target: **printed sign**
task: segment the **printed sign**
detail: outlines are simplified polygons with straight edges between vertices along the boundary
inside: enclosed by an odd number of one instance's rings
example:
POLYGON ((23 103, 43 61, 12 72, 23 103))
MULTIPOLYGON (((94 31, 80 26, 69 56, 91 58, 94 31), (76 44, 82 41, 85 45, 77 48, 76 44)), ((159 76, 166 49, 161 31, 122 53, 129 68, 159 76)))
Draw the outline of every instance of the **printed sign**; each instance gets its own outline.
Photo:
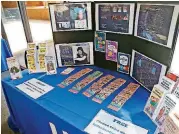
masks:
POLYGON ((33 98, 36 99, 40 97, 53 89, 54 87, 51 86, 41 81, 34 78, 31 79, 21 84, 16 86, 19 90, 20 88, 20 90, 28 95, 33 98))
POLYGON ((140 127, 133 124, 128 121, 125 121, 110 114, 102 110, 101 109, 98 113, 90 123, 85 129, 84 131, 90 134, 147 134, 148 132, 149 131, 145 129, 140 127))

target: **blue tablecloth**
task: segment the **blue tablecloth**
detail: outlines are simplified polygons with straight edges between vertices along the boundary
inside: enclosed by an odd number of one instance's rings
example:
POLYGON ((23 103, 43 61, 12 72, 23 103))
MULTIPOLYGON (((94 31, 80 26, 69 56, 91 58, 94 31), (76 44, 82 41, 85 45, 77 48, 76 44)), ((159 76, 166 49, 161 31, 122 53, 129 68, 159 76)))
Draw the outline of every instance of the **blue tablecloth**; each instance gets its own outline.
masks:
POLYGON ((1 72, 8 70, 7 61, 6 63, 6 58, 11 57, 12 57, 12 54, 10 49, 7 43, 4 39, 1 39, 1 72))
POLYGON ((109 104, 116 95, 131 82, 135 82, 129 75, 123 74, 116 72, 107 70, 93 66, 87 66, 83 67, 75 67, 75 69, 70 75, 75 73, 80 70, 87 67, 91 68, 95 71, 96 70, 102 71, 104 74, 111 74, 118 78, 122 78, 128 81, 121 87, 111 95, 101 104, 92 101, 92 99, 84 96, 82 92, 86 90, 91 84, 90 84, 79 93, 78 94, 74 94, 68 91, 68 90, 78 82, 83 79, 86 75, 80 78, 80 79, 64 89, 56 86, 69 76, 59 74, 66 68, 58 68, 58 74, 49 76, 43 73, 37 74, 28 74, 27 71, 23 71, 23 78, 16 80, 10 80, 10 78, 7 78, 2 81, 3 88, 5 92, 5 94, 12 117, 22 134, 51 134, 51 130, 49 124, 50 121, 57 127, 58 134, 62 134, 62 129, 70 134, 84 134, 84 129, 101 109, 106 111, 113 115, 125 120, 129 121, 146 129, 149 130, 149 134, 153 134, 156 128, 156 127, 143 111, 146 102, 149 96, 149 92, 141 86, 132 97, 125 104, 119 112, 116 112, 107 108, 109 104), (53 90, 41 97, 36 100, 33 99, 16 88, 15 86, 32 78, 36 78, 50 85, 55 87, 53 90))

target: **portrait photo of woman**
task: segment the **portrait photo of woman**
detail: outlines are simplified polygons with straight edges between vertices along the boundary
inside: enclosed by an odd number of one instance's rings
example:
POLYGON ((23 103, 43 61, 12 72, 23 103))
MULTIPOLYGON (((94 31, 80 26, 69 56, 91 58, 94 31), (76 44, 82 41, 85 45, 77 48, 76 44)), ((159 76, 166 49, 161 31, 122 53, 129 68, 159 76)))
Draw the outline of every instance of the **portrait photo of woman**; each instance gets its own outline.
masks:
POLYGON ((89 64, 89 53, 90 49, 89 51, 89 46, 74 46, 73 49, 73 53, 75 65, 89 64))

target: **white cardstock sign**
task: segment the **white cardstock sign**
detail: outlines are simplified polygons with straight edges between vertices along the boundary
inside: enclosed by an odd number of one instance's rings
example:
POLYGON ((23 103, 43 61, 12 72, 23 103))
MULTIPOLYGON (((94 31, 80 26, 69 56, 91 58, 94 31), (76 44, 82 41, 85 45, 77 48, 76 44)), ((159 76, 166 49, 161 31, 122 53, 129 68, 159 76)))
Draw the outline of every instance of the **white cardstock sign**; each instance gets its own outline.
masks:
POLYGON ((31 97, 35 99, 36 99, 50 91, 55 87, 53 87, 41 81, 34 78, 31 79, 21 84, 16 86, 16 87, 31 97))
POLYGON ((171 92, 175 85, 175 82, 174 81, 170 79, 165 76, 164 76, 160 79, 159 84, 165 89, 167 89, 165 90, 171 92))
POLYGON ((147 134, 148 132, 149 131, 145 129, 135 125, 128 121, 125 121, 114 116, 109 114, 103 110, 100 110, 99 112, 90 123, 85 129, 84 131, 90 134, 147 134))

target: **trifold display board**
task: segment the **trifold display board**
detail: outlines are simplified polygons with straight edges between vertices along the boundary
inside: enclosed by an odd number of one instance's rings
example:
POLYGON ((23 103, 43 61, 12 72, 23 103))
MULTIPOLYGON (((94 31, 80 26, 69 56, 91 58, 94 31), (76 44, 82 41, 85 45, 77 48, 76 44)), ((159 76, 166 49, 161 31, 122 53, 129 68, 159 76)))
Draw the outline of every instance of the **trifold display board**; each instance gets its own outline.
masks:
MULTIPOLYGON (((124 2, 118 1, 113 2, 107 1, 96 1, 91 3, 91 17, 90 17, 92 21, 92 30, 90 29, 76 31, 76 30, 72 31, 68 30, 69 31, 54 31, 53 34, 54 44, 72 43, 89 42, 94 42, 94 38, 96 29, 95 10, 95 4, 102 3, 135 3, 134 14, 133 31, 132 35, 129 35, 117 33, 112 33, 106 32, 106 40, 110 40, 118 42, 118 51, 123 53, 132 54, 132 49, 133 49, 157 61, 165 65, 169 68, 171 64, 172 59, 175 47, 177 32, 177 28, 175 29, 174 36, 173 44, 171 48, 168 48, 149 41, 134 36, 135 18, 136 15, 137 5, 138 2, 130 1, 122 1, 124 2)), ((94 65, 104 68, 116 71, 117 69, 116 62, 110 61, 105 59, 105 53, 99 52, 94 50, 94 65)), ((169 2, 171 1, 165 2, 160 2, 162 1, 158 2, 147 2, 154 4, 154 3, 159 4, 157 3, 164 4, 178 4, 178 2, 169 2)), ((57 3, 51 3, 53 4, 49 4, 49 6, 55 4, 57 3)), ((179 21, 179 20, 177 20, 177 25, 179 21)), ((140 2, 141 3, 145 3, 144 2, 140 2)), ((52 20, 52 16, 50 16, 51 18, 52 20)), ((92 48, 95 49, 95 47, 92 48)))

